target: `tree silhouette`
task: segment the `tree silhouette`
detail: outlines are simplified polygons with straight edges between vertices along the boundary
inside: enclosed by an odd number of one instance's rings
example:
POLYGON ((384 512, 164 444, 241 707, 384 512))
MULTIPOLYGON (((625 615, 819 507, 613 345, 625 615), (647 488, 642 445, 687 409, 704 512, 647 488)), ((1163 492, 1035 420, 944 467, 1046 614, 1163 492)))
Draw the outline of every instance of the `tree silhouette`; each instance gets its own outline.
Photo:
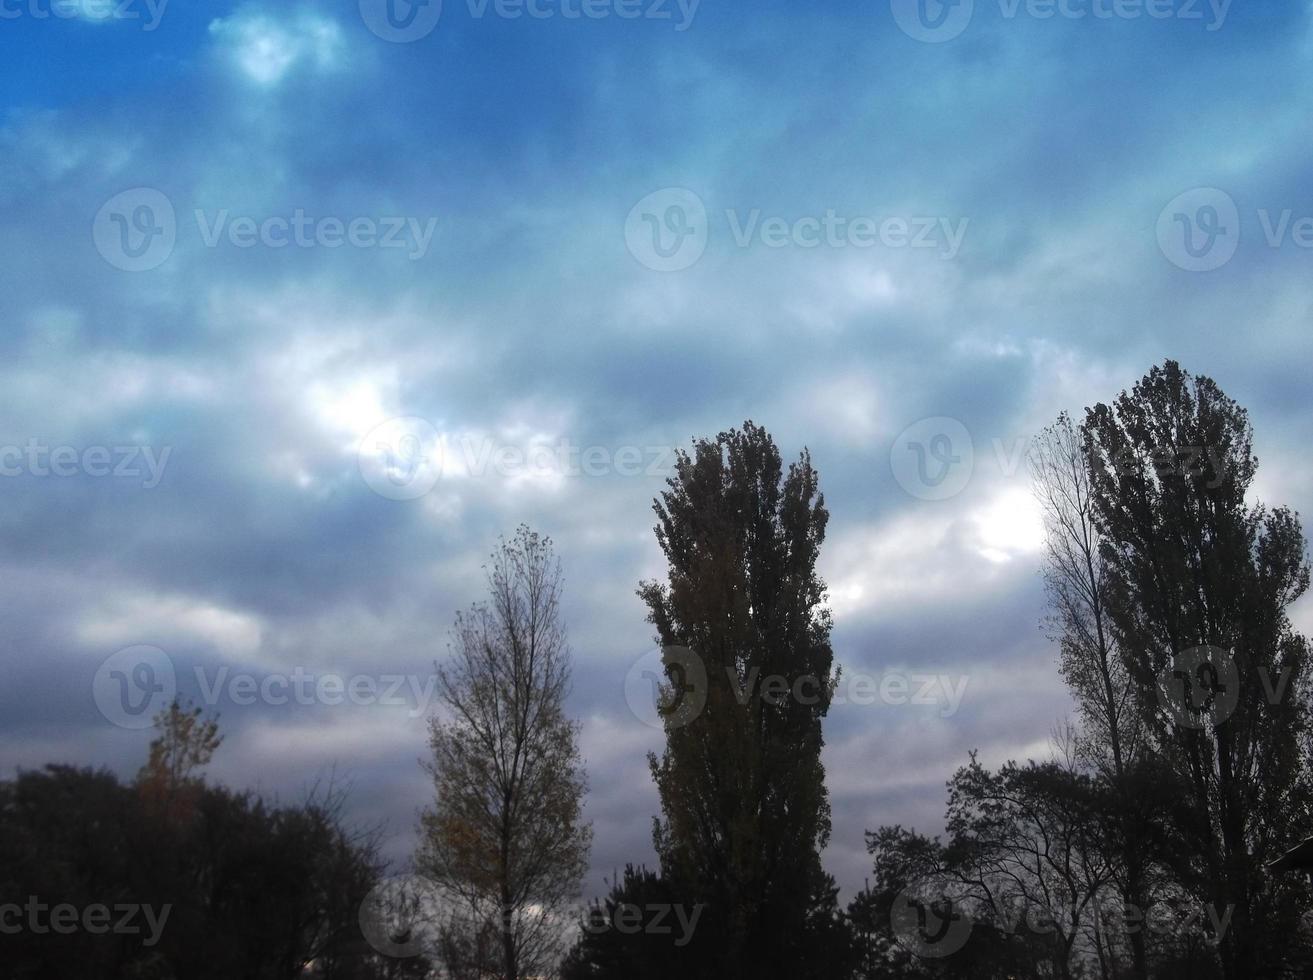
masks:
MULTIPOLYGON (((0 783, 0 895, 9 901, 71 906, 80 912, 103 905, 110 909, 103 931, 53 932, 47 918, 32 924, 7 913, 0 976, 21 978, 72 977, 100 980, 159 978, 282 980, 369 980, 398 975, 397 961, 380 958, 364 941, 358 925, 358 909, 381 873, 376 831, 351 829, 342 820, 344 793, 329 787, 296 806, 273 806, 250 794, 196 783, 190 807, 167 814, 107 772, 53 765, 0 783), (119 928, 126 907, 139 908, 123 928, 119 928)), ((404 963, 405 975, 417 976, 418 960, 404 963)))
POLYGON ((821 761, 822 725, 833 689, 830 615, 823 605, 825 589, 814 569, 829 517, 807 452, 784 473, 778 449, 766 431, 748 421, 743 428, 696 442, 692 455, 680 452, 669 488, 655 504, 657 539, 669 565, 667 583, 644 582, 639 591, 663 647, 690 650, 707 699, 697 716, 667 715, 665 754, 650 761, 664 813, 654 832, 663 874, 686 899, 708 905, 707 927, 718 933, 707 964, 719 977, 821 976, 819 943, 834 909, 823 909, 832 884, 820 868, 819 853, 830 836, 830 810, 821 761))
MULTIPOLYGON (((1045 523, 1046 549, 1043 574, 1051 611, 1050 634, 1059 643, 1061 672, 1076 700, 1083 726, 1078 735, 1079 753, 1111 784, 1119 801, 1116 840, 1122 845, 1113 869, 1130 908, 1148 908, 1149 874, 1145 843, 1152 814, 1146 811, 1140 790, 1146 743, 1144 720, 1136 701, 1134 684, 1121 657, 1111 616, 1107 569, 1095 512, 1090 471, 1082 434, 1065 412, 1032 443, 1029 459, 1035 493, 1045 523)), ((1135 977, 1146 980, 1148 971, 1145 931, 1137 929, 1129 934, 1135 977)))
POLYGON ((479 931, 490 918, 500 926, 502 980, 538 975, 559 957, 562 935, 554 914, 577 893, 587 862, 592 830, 580 816, 586 785, 578 751, 578 726, 563 713, 570 675, 569 653, 560 615, 561 574, 549 540, 522 526, 511 542, 502 541, 487 572, 490 601, 456 617, 452 661, 438 668, 439 690, 447 715, 431 721, 429 772, 434 781, 435 803, 424 814, 417 865, 479 931))
POLYGON ((1153 740, 1153 748, 1187 789, 1183 816, 1176 827, 1192 844, 1174 870, 1189 891, 1218 910, 1232 910, 1230 925, 1219 939, 1226 976, 1275 975, 1282 971, 1301 912, 1310 907, 1306 889, 1268 877, 1263 867, 1308 831, 1311 787, 1300 754, 1309 719, 1301 691, 1308 664, 1307 642, 1291 626, 1287 610, 1309 585, 1299 518, 1286 508, 1249 504, 1247 497, 1257 466, 1248 414, 1208 378, 1193 376, 1168 360, 1114 402, 1089 409, 1084 425, 1095 508, 1117 640, 1153 740))

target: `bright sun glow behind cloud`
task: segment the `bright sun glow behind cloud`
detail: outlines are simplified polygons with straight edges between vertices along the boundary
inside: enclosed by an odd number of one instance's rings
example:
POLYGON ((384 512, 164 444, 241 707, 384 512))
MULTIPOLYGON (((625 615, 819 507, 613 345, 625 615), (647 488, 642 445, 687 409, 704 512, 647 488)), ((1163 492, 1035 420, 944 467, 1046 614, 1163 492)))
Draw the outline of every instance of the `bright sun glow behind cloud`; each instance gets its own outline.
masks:
POLYGON ((333 433, 347 435, 347 447, 354 452, 363 437, 391 415, 385 408, 380 380, 371 378, 362 378, 342 384, 315 383, 310 386, 309 399, 316 418, 333 433))
POLYGON ((1024 554, 1032 554, 1040 550, 1044 543, 1044 529, 1040 509, 1028 487, 1018 487, 1005 490, 982 509, 973 515, 979 534, 979 554, 993 562, 1002 563, 1024 554))

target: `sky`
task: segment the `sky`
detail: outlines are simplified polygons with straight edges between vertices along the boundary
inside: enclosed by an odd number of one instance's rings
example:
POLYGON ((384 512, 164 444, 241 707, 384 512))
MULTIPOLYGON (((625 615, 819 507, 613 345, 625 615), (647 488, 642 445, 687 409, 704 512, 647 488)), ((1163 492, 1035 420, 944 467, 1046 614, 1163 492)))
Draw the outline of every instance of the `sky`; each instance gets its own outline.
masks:
POLYGON ((209 778, 293 802, 326 777, 351 785, 351 818, 387 825, 387 855, 403 868, 431 787, 422 769, 434 661, 445 657, 453 615, 484 595, 483 560, 522 521, 553 538, 562 563, 574 678, 568 709, 580 722, 595 839, 586 894, 628 862, 652 862, 651 820, 659 808, 644 756, 662 745, 643 686, 654 643, 636 585, 664 574, 651 508, 678 448, 751 419, 769 429, 787 459, 810 450, 831 517, 820 563, 847 685, 826 722, 824 759, 835 824, 823 861, 850 898, 870 869, 862 831, 894 823, 942 833, 945 781, 974 749, 987 764, 1043 756, 1072 708, 1043 629, 1042 535, 1023 460, 1029 438, 1056 417, 1113 397, 1166 357, 1213 378, 1251 411, 1261 461, 1254 498, 1309 511, 1313 186, 1308 182, 1313 19, 1309 4, 1173 0, 825 0, 815 3, 641 0, 262 1, 0 0, 0 773, 61 761, 133 774, 147 755, 149 710, 175 691, 219 713, 226 737, 209 778))

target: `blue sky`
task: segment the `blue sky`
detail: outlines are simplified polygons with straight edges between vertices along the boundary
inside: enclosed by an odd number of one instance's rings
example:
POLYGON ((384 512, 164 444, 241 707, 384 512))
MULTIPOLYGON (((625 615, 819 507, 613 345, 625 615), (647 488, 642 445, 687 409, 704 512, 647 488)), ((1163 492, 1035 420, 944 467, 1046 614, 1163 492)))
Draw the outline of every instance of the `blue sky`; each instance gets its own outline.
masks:
POLYGON ((409 40, 390 42, 383 3, 73 2, 4 0, 0 5, 0 257, 0 620, 0 762, 6 771, 59 759, 135 772, 150 736, 105 716, 106 660, 124 648, 158 647, 180 690, 201 700, 207 687, 229 733, 212 775, 291 798, 331 767, 354 781, 357 816, 390 821, 389 854, 404 859, 426 794, 422 697, 404 704, 242 703, 231 678, 428 676, 455 611, 481 597, 480 561, 521 520, 554 537, 562 560, 596 841, 589 890, 624 862, 650 860, 650 818, 657 806, 643 755, 661 744, 626 701, 626 676, 652 645, 635 585, 662 572, 650 508, 674 448, 750 419, 768 426, 789 457, 809 446, 833 517, 821 569, 831 587, 836 655, 853 677, 948 680, 934 704, 849 702, 833 709, 825 758, 836 823, 826 863, 850 895, 867 870, 861 831, 894 821, 939 831, 944 781, 974 747, 988 763, 1043 753, 1070 706, 1040 628, 1039 536, 1021 457, 1028 437, 1058 414, 1110 398, 1166 356, 1215 379, 1252 411, 1262 461, 1256 496, 1307 511, 1313 189, 1307 179, 1313 27, 1307 3, 974 0, 945 10, 894 0, 810 4, 592 0, 538 0, 536 16, 470 0, 420 8, 409 40), (382 464, 409 434, 428 472, 418 486, 382 464), (946 482, 923 484, 907 449, 917 441, 954 468, 946 482))

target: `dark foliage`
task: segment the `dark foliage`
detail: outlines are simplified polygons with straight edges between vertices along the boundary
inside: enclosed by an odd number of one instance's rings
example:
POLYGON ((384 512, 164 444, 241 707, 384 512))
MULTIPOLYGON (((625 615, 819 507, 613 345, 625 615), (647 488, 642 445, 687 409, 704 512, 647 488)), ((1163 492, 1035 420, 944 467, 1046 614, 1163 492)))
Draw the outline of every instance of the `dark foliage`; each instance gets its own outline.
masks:
POLYGON ((703 931, 715 938, 704 961, 718 978, 834 976, 824 959, 834 948, 833 884, 821 870, 819 856, 830 835, 830 810, 821 761, 822 725, 833 689, 830 615, 824 605, 825 587, 814 570, 829 518, 807 453, 785 471, 778 450, 767 431, 751 424, 696 443, 692 455, 680 454, 669 488, 656 503, 656 536, 668 563, 667 583, 645 582, 640 590, 662 647, 690 651, 707 698, 695 718, 667 718, 665 755, 651 762, 664 813, 654 834, 663 874, 685 903, 706 905, 703 931))
POLYGON ((391 975, 363 941, 357 922, 359 905, 377 878, 379 867, 372 841, 351 836, 339 823, 337 801, 331 796, 298 806, 272 806, 249 794, 200 785, 185 818, 159 806, 142 785, 123 785, 109 772, 52 766, 0 783, 0 896, 23 906, 30 897, 48 907, 66 903, 80 910, 103 904, 112 910, 111 926, 120 918, 116 906, 150 906, 160 927, 152 930, 141 911, 132 920, 136 935, 113 929, 101 936, 81 928, 66 934, 48 931, 48 911, 32 927, 4 936, 0 976, 36 980, 136 978, 166 980, 275 980, 305 976, 353 980, 391 975))

